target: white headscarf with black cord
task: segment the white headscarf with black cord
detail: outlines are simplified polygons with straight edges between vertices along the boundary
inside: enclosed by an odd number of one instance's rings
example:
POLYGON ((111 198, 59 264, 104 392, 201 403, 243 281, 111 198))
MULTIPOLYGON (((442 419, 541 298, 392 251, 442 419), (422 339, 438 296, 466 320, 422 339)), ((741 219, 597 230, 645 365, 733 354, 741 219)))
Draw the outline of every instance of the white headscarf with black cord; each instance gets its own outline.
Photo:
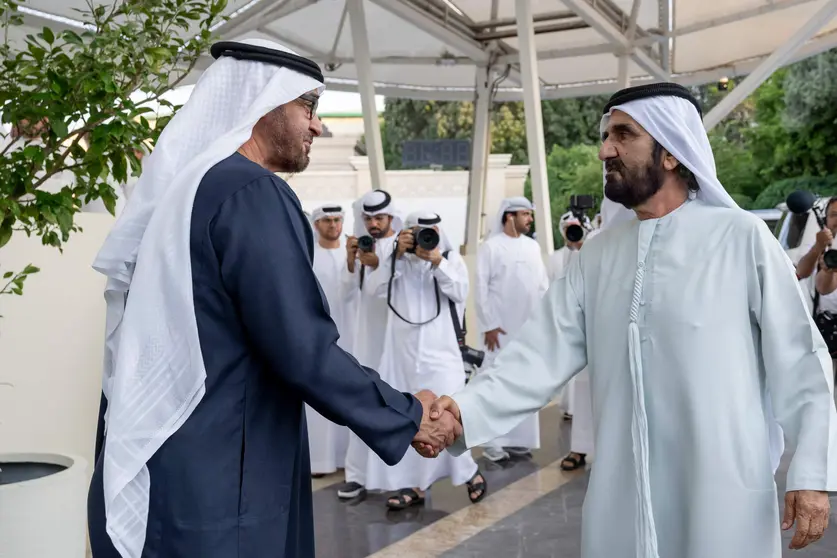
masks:
POLYGON ((325 217, 329 217, 338 216, 344 219, 345 215, 345 212, 340 204, 327 204, 318 207, 313 210, 310 216, 313 232, 315 242, 319 242, 319 232, 316 226, 317 221, 325 217))
POLYGON ((368 234, 364 220, 364 215, 372 216, 381 215, 390 215, 392 218, 391 228, 396 235, 403 229, 403 220, 389 193, 381 189, 377 189, 368 192, 353 203, 354 229, 355 236, 359 238, 368 234))
POLYGON ((234 154, 250 138, 255 125, 265 114, 311 91, 324 92, 322 73, 316 64, 275 43, 256 39, 235 43, 218 43, 211 48, 216 61, 202 74, 189 99, 164 129, 152 153, 144 160, 142 173, 129 201, 95 259, 93 267, 108 277, 105 292, 107 307, 103 391, 107 400, 106 425, 107 437, 104 452, 104 488, 107 531, 122 558, 140 558, 144 547, 149 505, 150 478, 146 462, 184 424, 204 396, 206 372, 201 351, 193 300, 190 249, 190 230, 192 206, 199 183, 210 167, 234 154))
MULTIPOLYGON (((600 133, 606 132, 612 111, 618 110, 628 115, 640 125, 671 155, 694 174, 700 187, 695 197, 709 204, 721 207, 738 208, 736 203, 720 183, 717 177, 713 152, 699 112, 697 102, 685 88, 672 83, 660 84, 656 83, 627 89, 614 94, 612 98, 617 104, 609 105, 600 122, 600 133), (618 102, 619 95, 624 98, 626 102, 618 102)), ((636 217, 634 211, 610 200, 605 195, 601 209, 603 230, 636 217)))

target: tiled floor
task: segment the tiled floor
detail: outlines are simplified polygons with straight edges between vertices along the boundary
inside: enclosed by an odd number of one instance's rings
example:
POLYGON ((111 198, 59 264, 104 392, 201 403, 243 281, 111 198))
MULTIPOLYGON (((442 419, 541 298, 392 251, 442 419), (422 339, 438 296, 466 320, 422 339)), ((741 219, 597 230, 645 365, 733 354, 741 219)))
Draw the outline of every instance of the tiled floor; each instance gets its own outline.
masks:
MULTIPOLYGON (((543 446, 531 459, 516 459, 502 466, 479 459, 479 463, 488 481, 490 496, 478 505, 471 505, 463 487, 454 488, 446 481, 434 486, 424 507, 389 513, 385 507, 385 495, 371 494, 361 501, 341 502, 336 495, 336 487, 342 480, 342 474, 315 480, 314 504, 317 527, 317 557, 322 558, 427 558, 439 556, 446 558, 580 558, 581 511, 587 480, 586 472, 565 473, 560 470, 559 460, 566 453, 569 437, 569 423, 562 422, 560 410, 552 405, 541 412, 541 438, 543 446)), ((784 550, 783 558, 837 558, 837 514, 833 512, 830 530, 821 541, 802 551, 784 550)), ((787 463, 785 459, 777 479, 782 494, 787 463)), ((837 497, 832 502, 832 511, 837 512, 837 497)), ((792 534, 783 537, 786 547, 792 534)))

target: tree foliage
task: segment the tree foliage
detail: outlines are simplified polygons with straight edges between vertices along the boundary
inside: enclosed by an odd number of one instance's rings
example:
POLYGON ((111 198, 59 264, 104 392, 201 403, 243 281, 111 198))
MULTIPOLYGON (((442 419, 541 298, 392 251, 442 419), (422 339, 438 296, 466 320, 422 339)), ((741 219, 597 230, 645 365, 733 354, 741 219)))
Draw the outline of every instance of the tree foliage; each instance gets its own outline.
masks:
MULTIPOLYGON (((129 175, 139 174, 141 153, 151 149, 171 114, 177 109, 162 96, 180 83, 212 41, 210 28, 221 19, 227 0, 122 0, 109 5, 92 3, 80 16, 87 26, 83 31, 66 30, 59 33, 45 26, 39 34, 26 36, 25 46, 19 49, 6 42, 0 45, 0 123, 12 129, 0 139, 0 248, 17 232, 39 236, 44 244, 60 248, 77 229, 74 217, 86 203, 100 199, 112 214, 115 208, 116 195, 111 182, 125 183, 129 175), (156 104, 169 114, 150 122, 146 117, 156 104)), ((0 20, 6 37, 10 27, 21 24, 15 1, 0 0, 0 20)), ((22 279, 36 267, 20 273, 6 272, 15 294, 22 292, 22 279)))
POLYGON ((772 183, 761 192, 755 202, 755 206, 761 208, 772 208, 785 201, 788 195, 794 191, 799 190, 806 190, 823 197, 829 197, 837 195, 837 175, 829 175, 825 176, 804 176, 780 180, 772 183))

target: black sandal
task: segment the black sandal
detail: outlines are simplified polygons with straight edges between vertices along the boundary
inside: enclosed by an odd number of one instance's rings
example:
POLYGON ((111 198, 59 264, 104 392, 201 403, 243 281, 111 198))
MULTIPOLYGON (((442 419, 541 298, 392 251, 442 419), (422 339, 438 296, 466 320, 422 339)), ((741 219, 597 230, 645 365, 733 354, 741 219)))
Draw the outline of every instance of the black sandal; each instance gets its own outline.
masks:
POLYGON ((472 504, 475 504, 481 501, 487 494, 487 483, 485 478, 479 470, 470 480, 466 482, 469 498, 472 504), (482 477, 482 481, 474 481, 478 477, 482 477), (476 498, 472 497, 477 493, 479 494, 476 498))
POLYGON ((561 465, 561 469, 565 471, 573 471, 583 467, 586 465, 586 454, 571 452, 562 461, 561 465))
POLYGON ((397 495, 390 497, 387 501, 387 507, 392 510, 402 510, 415 505, 423 504, 425 500, 424 496, 420 496, 413 488, 407 488, 399 491, 397 495))

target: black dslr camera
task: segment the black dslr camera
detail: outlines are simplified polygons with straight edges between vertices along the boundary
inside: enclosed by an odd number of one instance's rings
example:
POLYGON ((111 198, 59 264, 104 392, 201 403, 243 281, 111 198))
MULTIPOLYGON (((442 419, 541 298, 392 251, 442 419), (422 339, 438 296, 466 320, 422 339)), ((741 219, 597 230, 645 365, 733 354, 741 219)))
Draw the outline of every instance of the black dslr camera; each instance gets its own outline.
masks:
POLYGON ((365 235, 358 238, 358 249, 363 252, 373 252, 375 248, 375 239, 371 236, 365 235))
POLYGON ((463 362, 476 368, 480 368, 484 362, 485 352, 480 350, 474 349, 461 343, 460 348, 462 356, 463 362))
MULTIPOLYGON (((587 217, 586 212, 594 207, 594 199, 592 195, 572 195, 570 199, 569 211, 583 224, 587 217)), ((566 236, 568 241, 573 242, 578 242, 584 239, 587 233, 586 229, 582 226, 575 224, 570 224, 566 230, 566 236)))
POLYGON ((452 301, 449 301, 451 315, 458 344, 464 365, 470 366, 472 370, 478 369, 482 366, 486 352, 475 349, 467 345, 465 340, 466 334, 466 327, 464 317, 462 323, 460 324, 457 312, 455 306, 452 301))
POLYGON ((408 253, 415 253, 416 247, 420 247, 426 251, 430 251, 436 248, 440 241, 440 237, 437 231, 430 227, 418 227, 418 226, 411 229, 413 237, 413 247, 407 250, 408 253))

